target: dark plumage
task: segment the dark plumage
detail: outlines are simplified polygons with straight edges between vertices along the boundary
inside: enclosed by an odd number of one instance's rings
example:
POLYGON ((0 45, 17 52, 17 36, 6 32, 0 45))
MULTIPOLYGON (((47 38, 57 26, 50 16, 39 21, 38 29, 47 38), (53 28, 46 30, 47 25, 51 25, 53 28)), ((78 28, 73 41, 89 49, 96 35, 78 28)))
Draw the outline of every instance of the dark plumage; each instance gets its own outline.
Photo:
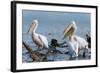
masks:
POLYGON ((60 46, 56 39, 51 39, 51 45, 55 47, 59 47, 60 46))
POLYGON ((88 47, 91 48, 91 38, 87 33, 86 35, 86 39, 88 43, 88 47))

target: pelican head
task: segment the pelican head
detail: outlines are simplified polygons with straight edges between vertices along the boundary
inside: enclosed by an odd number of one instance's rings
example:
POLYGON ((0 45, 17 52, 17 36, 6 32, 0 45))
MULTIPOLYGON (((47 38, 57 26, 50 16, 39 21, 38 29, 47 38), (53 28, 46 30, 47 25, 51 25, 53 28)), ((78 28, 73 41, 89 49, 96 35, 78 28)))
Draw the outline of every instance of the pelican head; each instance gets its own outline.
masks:
POLYGON ((38 20, 33 20, 32 22, 33 26, 34 24, 38 24, 38 20))
POLYGON ((71 24, 76 25, 76 22, 75 21, 71 21, 71 24))
POLYGON ((33 30, 38 26, 38 20, 33 20, 31 25, 28 31, 29 34, 32 34, 33 30))
POLYGON ((75 21, 71 21, 71 23, 75 29, 77 29, 76 22, 75 21))
POLYGON ((31 29, 32 27, 33 29, 37 26, 35 25, 38 25, 38 20, 33 20, 32 23, 31 29))
POLYGON ((70 23, 65 29, 63 33, 64 35, 63 39, 64 39, 70 36, 70 37, 75 34, 75 33, 77 29, 77 27, 75 21, 71 21, 70 23))

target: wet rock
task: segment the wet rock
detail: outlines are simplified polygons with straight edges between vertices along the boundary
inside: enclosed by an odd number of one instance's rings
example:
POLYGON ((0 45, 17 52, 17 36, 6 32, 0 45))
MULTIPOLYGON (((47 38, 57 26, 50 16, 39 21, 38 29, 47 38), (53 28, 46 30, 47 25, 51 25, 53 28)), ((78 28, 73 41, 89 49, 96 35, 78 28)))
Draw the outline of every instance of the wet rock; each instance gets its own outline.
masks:
POLYGON ((65 53, 69 51, 67 48, 55 48, 58 50, 62 53, 64 54, 65 53))
POLYGON ((48 49, 42 49, 38 51, 37 49, 38 54, 39 53, 45 55, 48 53, 48 49))
POLYGON ((66 54, 61 54, 58 53, 54 54, 50 54, 47 56, 47 60, 50 61, 65 61, 70 59, 70 55, 66 54))
POLYGON ((66 54, 57 54, 53 57, 55 57, 54 60, 55 61, 65 61, 70 59, 70 55, 66 54))

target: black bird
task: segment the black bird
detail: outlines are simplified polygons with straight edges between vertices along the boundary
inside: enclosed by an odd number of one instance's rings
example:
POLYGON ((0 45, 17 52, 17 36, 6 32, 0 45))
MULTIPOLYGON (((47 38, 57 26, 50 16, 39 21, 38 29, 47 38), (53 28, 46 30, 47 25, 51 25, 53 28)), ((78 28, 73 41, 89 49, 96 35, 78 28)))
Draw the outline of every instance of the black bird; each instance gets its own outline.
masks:
POLYGON ((59 47, 60 45, 56 39, 51 39, 51 45, 54 47, 59 47))
POLYGON ((91 48, 91 38, 87 33, 86 35, 86 39, 88 43, 88 47, 91 48))

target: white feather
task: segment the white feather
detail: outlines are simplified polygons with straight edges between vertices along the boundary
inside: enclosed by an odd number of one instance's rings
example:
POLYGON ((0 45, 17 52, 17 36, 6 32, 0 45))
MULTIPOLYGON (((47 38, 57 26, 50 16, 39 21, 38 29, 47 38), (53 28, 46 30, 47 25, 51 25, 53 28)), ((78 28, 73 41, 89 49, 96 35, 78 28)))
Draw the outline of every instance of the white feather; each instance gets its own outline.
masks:
POLYGON ((85 48, 89 49, 87 48, 88 44, 87 41, 83 38, 76 35, 75 34, 77 27, 75 23, 76 22, 72 22, 72 24, 68 25, 68 26, 64 31, 64 37, 65 39, 66 37, 68 42, 69 40, 69 42, 73 49, 76 53, 76 56, 80 55, 79 54, 79 50, 85 48), (73 30, 72 28, 73 26, 73 30), (74 34, 73 35, 73 33, 74 33, 74 34), (71 35, 70 36, 70 34, 71 34, 71 35), (67 37, 68 37, 69 38, 67 38, 67 37))
POLYGON ((45 48, 48 48, 48 42, 46 37, 40 34, 39 35, 39 36, 44 45, 45 48))

